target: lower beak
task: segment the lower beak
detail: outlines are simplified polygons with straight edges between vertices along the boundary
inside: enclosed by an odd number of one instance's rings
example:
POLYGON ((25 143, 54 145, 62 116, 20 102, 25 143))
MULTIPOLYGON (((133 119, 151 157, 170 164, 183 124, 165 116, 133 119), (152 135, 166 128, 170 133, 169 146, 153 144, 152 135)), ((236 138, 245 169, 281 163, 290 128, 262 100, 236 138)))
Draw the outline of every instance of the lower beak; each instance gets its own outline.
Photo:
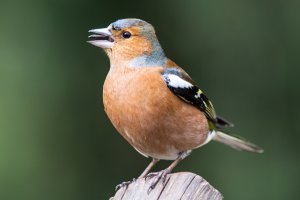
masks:
POLYGON ((105 49, 112 48, 114 41, 112 37, 112 34, 108 28, 104 28, 100 29, 94 29, 87 32, 93 34, 88 37, 88 41, 87 42, 98 47, 105 49))

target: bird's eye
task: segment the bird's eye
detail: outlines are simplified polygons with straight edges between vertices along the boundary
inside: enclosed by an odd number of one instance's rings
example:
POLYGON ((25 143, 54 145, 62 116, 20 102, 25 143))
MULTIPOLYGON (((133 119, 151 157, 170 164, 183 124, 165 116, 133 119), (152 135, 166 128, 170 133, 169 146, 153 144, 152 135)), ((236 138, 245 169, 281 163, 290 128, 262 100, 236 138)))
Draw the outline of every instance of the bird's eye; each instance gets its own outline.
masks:
POLYGON ((131 37, 131 33, 127 31, 125 31, 122 33, 122 37, 126 39, 130 38, 131 37))

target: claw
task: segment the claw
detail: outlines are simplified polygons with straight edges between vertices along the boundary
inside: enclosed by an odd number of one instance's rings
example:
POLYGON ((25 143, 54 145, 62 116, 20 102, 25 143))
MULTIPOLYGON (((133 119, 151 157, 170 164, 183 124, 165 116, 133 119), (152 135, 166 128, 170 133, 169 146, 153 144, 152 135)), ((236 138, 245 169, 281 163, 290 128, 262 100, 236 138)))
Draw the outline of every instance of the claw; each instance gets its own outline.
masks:
POLYGON ((128 187, 128 185, 129 185, 136 180, 135 178, 131 181, 129 181, 123 182, 119 184, 115 187, 115 191, 116 191, 122 188, 123 187, 128 187))
POLYGON ((150 173, 145 176, 145 180, 147 180, 147 178, 151 178, 159 175, 160 172, 152 172, 150 173))
POLYGON ((171 172, 170 171, 169 169, 166 169, 159 172, 156 172, 150 173, 145 177, 147 178, 151 177, 149 178, 155 177, 154 181, 151 184, 147 192, 149 194, 156 186, 161 179, 163 184, 163 186, 166 182, 167 175, 171 172))

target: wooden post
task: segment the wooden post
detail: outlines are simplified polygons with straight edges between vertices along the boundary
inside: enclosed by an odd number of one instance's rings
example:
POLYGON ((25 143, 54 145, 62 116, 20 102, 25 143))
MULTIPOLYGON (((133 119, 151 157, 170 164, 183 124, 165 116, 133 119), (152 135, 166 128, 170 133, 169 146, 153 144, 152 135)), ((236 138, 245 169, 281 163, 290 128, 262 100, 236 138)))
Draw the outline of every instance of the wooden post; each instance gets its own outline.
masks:
POLYGON ((219 200, 224 199, 220 192, 210 185, 206 180, 199 176, 195 174, 188 172, 181 172, 168 175, 165 186, 159 182, 155 189, 148 194, 147 192, 153 179, 150 178, 146 180, 143 178, 138 179, 127 187, 123 187, 116 192, 115 196, 109 200, 180 200, 219 200))

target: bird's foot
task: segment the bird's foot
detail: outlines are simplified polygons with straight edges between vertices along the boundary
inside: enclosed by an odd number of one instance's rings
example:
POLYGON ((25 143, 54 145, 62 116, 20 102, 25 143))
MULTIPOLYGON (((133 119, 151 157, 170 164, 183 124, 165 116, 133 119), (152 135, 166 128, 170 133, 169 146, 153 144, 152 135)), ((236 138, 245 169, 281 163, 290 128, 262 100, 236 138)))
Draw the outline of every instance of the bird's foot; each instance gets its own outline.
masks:
POLYGON ((152 182, 148 190, 148 194, 154 189, 160 180, 162 180, 162 183, 165 184, 166 182, 167 175, 171 172, 168 168, 167 169, 157 172, 153 172, 148 174, 145 179, 150 178, 154 177, 155 178, 152 182))
POLYGON ((116 191, 122 188, 123 187, 128 187, 128 185, 129 185, 136 180, 135 178, 131 181, 129 181, 123 182, 117 185, 115 188, 116 191))

